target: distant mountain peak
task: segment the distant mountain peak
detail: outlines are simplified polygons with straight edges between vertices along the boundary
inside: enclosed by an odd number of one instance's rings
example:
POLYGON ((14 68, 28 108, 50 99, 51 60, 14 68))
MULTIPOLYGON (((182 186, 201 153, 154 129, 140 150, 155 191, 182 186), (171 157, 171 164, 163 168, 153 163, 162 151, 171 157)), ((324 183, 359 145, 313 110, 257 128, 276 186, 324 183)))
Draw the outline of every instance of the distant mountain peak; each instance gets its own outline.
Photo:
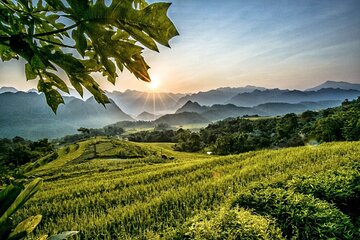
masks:
POLYGON ((316 91, 327 88, 339 89, 348 90, 356 90, 360 91, 360 83, 351 83, 343 81, 337 81, 329 80, 319 85, 312 88, 306 89, 306 91, 316 91))
POLYGON ((145 111, 136 116, 137 121, 138 120, 145 121, 151 121, 156 119, 160 117, 160 115, 158 115, 145 111))
POLYGON ((13 87, 9 87, 3 86, 5 87, 0 87, 0 93, 10 92, 15 93, 19 91, 15 88, 13 87))
POLYGON ((205 111, 209 109, 208 108, 207 106, 201 106, 198 102, 194 102, 190 100, 188 100, 183 106, 176 111, 176 113, 191 112, 195 112, 200 113, 205 111))

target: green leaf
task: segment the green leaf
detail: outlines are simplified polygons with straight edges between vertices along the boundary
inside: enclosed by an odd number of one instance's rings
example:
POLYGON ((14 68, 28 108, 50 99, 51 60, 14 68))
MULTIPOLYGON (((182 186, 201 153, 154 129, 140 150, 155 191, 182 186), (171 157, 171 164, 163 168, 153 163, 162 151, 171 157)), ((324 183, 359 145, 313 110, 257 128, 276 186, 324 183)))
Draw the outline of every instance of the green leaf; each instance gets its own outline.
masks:
POLYGON ((107 71, 104 71, 105 76, 108 76, 108 80, 112 83, 115 84, 115 80, 117 76, 116 71, 116 67, 114 63, 110 60, 104 57, 102 57, 101 60, 101 62, 104 66, 106 70, 107 71))
POLYGON ((49 240, 63 240, 69 237, 77 234, 79 232, 77 231, 65 231, 67 232, 63 232, 59 234, 50 236, 48 239, 49 240))
POLYGON ((85 56, 85 52, 87 48, 87 41, 83 31, 78 30, 74 30, 72 33, 72 37, 75 41, 76 45, 75 46, 77 50, 83 58, 85 56))
POLYGON ((39 80, 38 86, 38 90, 39 92, 43 92, 45 95, 47 103, 51 108, 56 115, 56 113, 57 109, 60 104, 64 103, 64 101, 62 97, 59 92, 52 88, 52 84, 50 84, 43 81, 45 80, 39 80))
POLYGON ((26 219, 17 225, 13 231, 11 233, 8 238, 8 240, 15 240, 22 239, 33 231, 36 227, 41 221, 42 217, 42 215, 35 215, 37 216, 33 216, 26 219))
POLYGON ((27 202, 40 188, 42 184, 42 179, 40 178, 36 178, 38 179, 35 179, 25 187, 25 189, 19 194, 15 200, 0 218, 0 225, 7 220, 10 216, 27 202))
POLYGON ((20 193, 22 189, 23 188, 17 185, 10 185, 8 186, 0 192, 0 215, 4 214, 5 212, 16 198, 20 193))
POLYGON ((8 61, 15 58, 18 58, 16 53, 12 51, 10 47, 0 44, 0 57, 2 61, 8 61))
POLYGON ((67 86, 63 80, 56 75, 52 73, 48 72, 44 72, 44 74, 48 77, 49 83, 50 84, 57 87, 58 88, 64 92, 69 93, 69 90, 67 86))
POLYGON ((159 50, 154 40, 143 32, 143 31, 135 27, 133 27, 129 25, 124 24, 123 27, 127 32, 146 47, 152 50, 159 52, 159 50))
POLYGON ((39 70, 40 69, 45 69, 46 67, 42 60, 38 54, 35 54, 31 59, 30 63, 32 68, 35 69, 39 70))
POLYGON ((25 72, 26 78, 27 80, 31 80, 35 79, 38 75, 33 71, 32 66, 28 63, 26 63, 25 66, 25 72))
POLYGON ((96 82, 90 75, 84 74, 79 74, 75 75, 72 75, 71 78, 75 81, 82 84, 94 97, 96 101, 103 104, 104 106, 106 103, 110 103, 109 99, 107 97, 104 92, 99 86, 96 82))
POLYGON ((81 85, 78 81, 77 78, 72 75, 69 75, 69 79, 72 85, 75 89, 80 95, 82 98, 83 96, 83 89, 81 85))

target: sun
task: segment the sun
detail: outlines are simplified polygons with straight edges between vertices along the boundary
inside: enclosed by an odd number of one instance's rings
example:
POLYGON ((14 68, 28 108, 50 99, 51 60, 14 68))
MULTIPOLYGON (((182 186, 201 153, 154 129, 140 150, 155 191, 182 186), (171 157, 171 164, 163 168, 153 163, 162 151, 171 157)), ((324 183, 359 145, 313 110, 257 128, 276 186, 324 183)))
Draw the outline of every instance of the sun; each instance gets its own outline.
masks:
POLYGON ((155 90, 159 87, 160 83, 160 78, 157 76, 152 76, 151 78, 151 82, 149 84, 149 88, 153 90, 155 90))

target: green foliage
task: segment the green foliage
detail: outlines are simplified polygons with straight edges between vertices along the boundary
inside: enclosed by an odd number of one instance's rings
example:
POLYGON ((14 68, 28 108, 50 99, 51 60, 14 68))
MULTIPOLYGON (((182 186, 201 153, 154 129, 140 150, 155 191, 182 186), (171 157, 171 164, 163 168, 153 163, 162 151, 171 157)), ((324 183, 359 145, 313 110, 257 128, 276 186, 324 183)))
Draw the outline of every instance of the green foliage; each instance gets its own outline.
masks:
POLYGON ((36 226, 40 223, 42 216, 38 215, 30 217, 21 222, 14 228, 12 223, 11 216, 17 211, 38 191, 42 184, 42 179, 38 178, 30 182, 22 191, 23 185, 10 185, 4 189, 0 193, 0 203, 1 207, 0 218, 0 238, 2 239, 15 240, 23 238, 34 230, 36 226))
POLYGON ((178 34, 176 28, 167 16, 167 11, 171 3, 155 3, 148 5, 145 0, 112 0, 107 6, 104 1, 68 0, 65 5, 61 0, 43 0, 39 1, 0 1, 0 56, 3 61, 22 58, 26 61, 25 68, 25 73, 27 80, 38 79, 38 90, 45 94, 47 102, 55 113, 58 105, 65 102, 58 91, 69 92, 68 87, 64 80, 57 76, 56 72, 61 69, 65 72, 73 87, 82 95, 84 87, 92 94, 99 103, 105 104, 110 102, 103 91, 92 77, 90 73, 101 72, 111 83, 115 83, 117 77, 116 68, 122 71, 125 67, 138 78, 147 82, 151 81, 148 72, 149 67, 142 56, 143 49, 138 43, 154 51, 159 51, 156 42, 165 46, 169 46, 169 40, 178 34), (75 45, 70 44, 75 41, 75 45))
POLYGON ((326 112, 324 111, 323 115, 324 117, 315 122, 313 130, 310 134, 315 137, 320 141, 327 141, 325 142, 334 141, 338 141, 345 140, 350 141, 359 140, 360 136, 360 121, 359 123, 360 115, 360 98, 351 102, 345 101, 341 107, 337 108, 332 112, 326 112))
MULTIPOLYGON (((245 192, 259 183, 272 184, 289 180, 293 176, 314 176, 328 170, 337 171, 344 167, 358 163, 360 154, 360 142, 326 143, 316 147, 310 146, 277 150, 267 150, 223 157, 215 157, 204 154, 173 151, 170 144, 158 143, 134 143, 123 140, 118 149, 112 147, 112 139, 97 138, 84 141, 59 149, 57 159, 27 174, 44 178, 44 186, 13 219, 18 222, 30 215, 43 214, 43 220, 35 230, 33 238, 52 233, 75 229, 80 231, 76 237, 80 239, 172 239, 189 231, 190 222, 200 213, 201 219, 216 226, 223 226, 224 235, 235 231, 231 224, 239 224, 243 227, 249 227, 249 233, 268 233, 282 224, 283 218, 269 217, 267 213, 248 214, 238 209, 229 210, 228 203, 240 192, 245 192), (160 161, 151 155, 136 159, 107 159, 110 154, 116 155, 119 149, 137 149, 135 145, 148 152, 162 152, 168 156, 175 156, 175 161, 160 161), (85 153, 95 141, 99 142, 97 147, 98 157, 90 161, 74 162, 75 159, 85 153), (217 209, 226 209, 223 213, 217 209), (206 219, 206 210, 210 215, 206 219)), ((331 204, 307 195, 293 193, 293 196, 301 198, 303 204, 289 209, 303 209, 304 215, 293 215, 288 219, 295 222, 299 219, 313 219, 310 213, 318 212, 320 224, 326 222, 334 223, 333 233, 340 239, 346 239, 348 233, 338 229, 340 220, 346 226, 350 220, 331 204), (308 206, 313 203, 317 207, 308 213, 308 206)), ((201 230, 201 220, 196 225, 201 230)), ((216 234, 221 234, 214 226, 216 234)), ((282 236, 289 237, 283 233, 282 236)))
POLYGON ((348 216, 347 216, 327 202, 315 198, 311 195, 307 195, 295 192, 291 190, 286 190, 278 188, 261 188, 248 191, 240 194, 233 203, 234 206, 238 206, 253 209, 256 213, 271 216, 277 219, 277 222, 287 238, 296 239, 355 239, 355 230, 348 216))
POLYGON ((175 146, 174 144, 174 149, 178 151, 192 152, 196 152, 200 150, 201 150, 202 146, 201 145, 201 141, 200 137, 198 133, 192 132, 190 130, 178 129, 176 133, 177 144, 175 146))
POLYGON ((344 167, 337 170, 329 170, 319 173, 313 175, 309 175, 295 176, 287 182, 285 187, 295 190, 295 191, 307 194, 311 194, 321 199, 336 203, 340 205, 342 204, 346 205, 349 201, 353 201, 360 200, 360 173, 359 169, 353 169, 348 167, 344 167))
POLYGON ((342 211, 350 216, 356 224, 359 224, 360 216, 360 207, 358 203, 360 202, 360 166, 359 162, 352 163, 354 164, 344 166, 336 170, 328 170, 316 174, 308 175, 293 176, 293 177, 282 185, 287 189, 291 189, 297 192, 314 195, 316 197, 334 204, 342 211))
POLYGON ((211 124, 200 131, 202 145, 211 149, 217 155, 235 154, 255 150, 270 148, 276 148, 302 146, 312 142, 351 141, 355 141, 360 140, 360 98, 353 101, 345 101, 342 106, 336 108, 323 110, 318 112, 307 111, 299 115, 291 114, 287 114, 281 117, 251 120, 242 118, 231 118, 211 124))
POLYGON ((252 239, 256 240, 261 239, 266 240, 285 239, 282 235, 281 230, 276 226, 275 221, 265 217, 253 214, 243 209, 231 209, 223 208, 219 211, 204 211, 204 213, 197 215, 187 222, 182 234, 178 234, 177 239, 209 239, 216 240, 227 239, 231 240, 252 239))
POLYGON ((53 152, 54 148, 53 144, 48 141, 48 139, 44 139, 32 142, 33 141, 26 140, 20 137, 16 137, 12 139, 0 139, 0 169, 1 171, 10 173, 15 171, 19 169, 19 167, 31 162, 33 162, 39 158, 49 154, 49 153, 53 152))
POLYGON ((130 141, 139 142, 176 142, 176 132, 172 130, 164 130, 160 131, 142 131, 134 133, 129 135, 128 138, 130 141))

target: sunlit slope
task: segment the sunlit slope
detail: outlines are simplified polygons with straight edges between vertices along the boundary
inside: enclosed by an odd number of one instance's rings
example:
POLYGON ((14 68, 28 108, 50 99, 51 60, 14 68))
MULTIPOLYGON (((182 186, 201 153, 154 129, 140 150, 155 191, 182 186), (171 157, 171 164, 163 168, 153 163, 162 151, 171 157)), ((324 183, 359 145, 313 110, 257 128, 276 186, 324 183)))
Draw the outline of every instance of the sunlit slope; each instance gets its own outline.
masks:
MULTIPOLYGON (((259 201, 258 205, 276 209, 286 208, 292 200, 286 199, 278 205, 270 205, 272 201, 261 196, 291 196, 295 199, 303 199, 310 204, 299 212, 314 209, 311 204, 315 204, 320 213, 327 213, 322 217, 324 232, 331 232, 328 227, 335 226, 334 230, 340 233, 343 239, 353 239, 355 220, 350 218, 348 213, 334 205, 331 195, 326 199, 313 192, 309 192, 288 183, 293 176, 314 176, 331 171, 341 171, 353 174, 337 180, 350 182, 347 190, 352 188, 353 181, 359 181, 360 142, 354 142, 323 144, 317 147, 306 147, 261 151, 222 157, 213 157, 203 154, 194 154, 173 152, 170 144, 139 144, 103 139, 93 139, 71 146, 69 150, 61 149, 57 159, 29 173, 45 178, 44 186, 25 207, 19 214, 21 218, 33 214, 43 214, 43 220, 36 233, 52 233, 69 230, 79 230, 78 239, 132 239, 136 238, 155 239, 159 238, 172 239, 176 238, 205 239, 209 233, 214 239, 229 238, 240 234, 245 239, 267 239, 300 238, 304 235, 295 235, 297 231, 302 231, 301 226, 292 231, 286 223, 281 222, 281 216, 271 215, 268 208, 253 210, 252 203, 259 201), (224 229, 229 229, 228 233, 218 233, 216 229, 223 229, 224 218, 231 222, 224 229), (96 156, 91 156, 94 141, 98 143, 96 156), (232 226, 236 226, 237 231, 232 232, 232 226), (336 225, 340 220, 345 226, 336 225), (250 196, 260 196, 252 200, 250 196), (349 167, 349 171, 340 169, 349 167), (329 212, 334 215, 325 215, 329 212)), ((350 191, 348 195, 353 197, 357 194, 350 191)), ((310 236, 313 240, 319 236, 310 236)), ((331 235, 320 235, 326 238, 331 235)))

